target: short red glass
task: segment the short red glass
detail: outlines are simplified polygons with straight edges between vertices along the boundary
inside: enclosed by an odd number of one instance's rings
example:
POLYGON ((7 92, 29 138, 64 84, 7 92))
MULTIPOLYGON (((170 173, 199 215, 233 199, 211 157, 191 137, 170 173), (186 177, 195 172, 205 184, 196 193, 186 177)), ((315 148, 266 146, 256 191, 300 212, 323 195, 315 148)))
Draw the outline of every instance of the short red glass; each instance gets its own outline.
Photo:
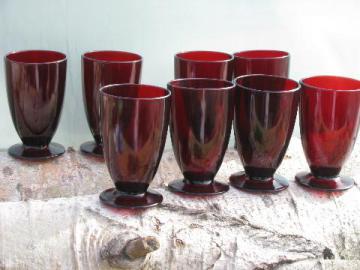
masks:
POLYGON ((100 91, 101 95, 101 114, 102 136, 105 161, 116 188, 111 188, 100 193, 100 199, 103 203, 112 207, 121 208, 144 208, 153 206, 162 202, 162 195, 154 191, 148 190, 149 185, 153 179, 158 167, 163 151, 166 139, 168 124, 170 105, 170 91, 156 86, 133 84, 116 84, 103 87, 100 91))
POLYGON ((87 154, 95 156, 102 157, 103 153, 100 128, 100 110, 99 91, 101 87, 112 84, 131 83, 139 84, 141 74, 142 58, 140 55, 128 52, 120 51, 94 51, 92 52, 88 52, 82 55, 82 68, 83 90, 83 98, 85 106, 85 111, 90 129, 95 141, 83 143, 80 147, 81 152, 87 154))
POLYGON ((235 97, 235 111, 234 126, 237 145, 237 150, 244 166, 245 172, 233 174, 230 178, 231 185, 239 189, 254 192, 277 192, 285 189, 289 186, 287 179, 275 173, 283 159, 293 132, 297 112, 299 97, 299 84, 295 81, 283 77, 267 75, 247 75, 236 78, 235 82, 236 84, 235 97))
POLYGON ((7 153, 16 158, 30 160, 40 160, 53 158, 63 154, 66 151, 62 145, 55 143, 50 143, 54 135, 57 128, 62 108, 65 88, 67 59, 65 54, 60 52, 43 50, 30 50, 11 53, 5 56, 5 67, 8 101, 13 122, 16 130, 23 144, 17 144, 10 147, 7 153))
POLYGON ((221 52, 209 51, 189 51, 175 54, 174 65, 175 79, 182 78, 208 78, 226 80, 232 80, 233 72, 233 61, 234 57, 229 54, 221 52))
POLYGON ((316 76, 301 80, 300 117, 300 127, 302 143, 303 147, 311 172, 303 172, 296 175, 296 181, 303 186, 315 189, 329 191, 339 191, 348 189, 352 187, 354 183, 353 179, 349 177, 339 175, 342 167, 345 161, 352 151, 357 135, 359 129, 360 117, 360 81, 351 78, 332 76, 316 76))
POLYGON ((169 184, 169 189, 174 192, 198 195, 214 195, 226 192, 229 188, 229 185, 214 180, 216 174, 219 169, 228 145, 233 115, 233 96, 234 84, 228 81, 212 79, 178 79, 168 83, 168 89, 172 92, 171 101, 171 110, 170 131, 174 153, 178 164, 184 176, 184 179, 176 180, 169 184))
POLYGON ((275 50, 248 50, 250 51, 245 51, 234 53, 234 77, 236 78, 243 75, 256 74, 262 74, 279 76, 284 77, 288 77, 289 71, 290 54, 287 52, 275 50))

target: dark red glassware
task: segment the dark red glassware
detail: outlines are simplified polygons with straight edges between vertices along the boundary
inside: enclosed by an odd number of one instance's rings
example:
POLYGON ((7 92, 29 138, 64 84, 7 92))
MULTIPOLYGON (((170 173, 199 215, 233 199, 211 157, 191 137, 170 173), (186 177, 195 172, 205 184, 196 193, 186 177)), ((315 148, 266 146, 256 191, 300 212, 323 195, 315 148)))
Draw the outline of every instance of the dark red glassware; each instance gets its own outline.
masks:
POLYGON ((99 113, 100 109, 99 95, 99 91, 101 87, 112 84, 131 83, 139 84, 140 80, 142 62, 142 58, 140 55, 128 52, 120 51, 94 51, 92 52, 88 52, 82 55, 82 67, 83 89, 83 98, 85 106, 85 111, 90 129, 95 141, 86 142, 81 145, 80 149, 83 153, 95 156, 102 157, 103 153, 100 130, 100 117, 99 113))
POLYGON ((349 177, 339 175, 342 167, 345 161, 352 151, 357 135, 359 129, 360 117, 360 81, 351 78, 332 76, 316 76, 301 80, 300 117, 300 128, 303 147, 311 172, 304 172, 297 174, 295 178, 298 183, 306 187, 320 190, 331 191, 339 191, 348 189, 352 187, 354 183, 353 179, 349 177))
POLYGON ((55 143, 50 143, 57 128, 62 108, 65 88, 67 58, 65 54, 56 51, 36 50, 30 50, 11 53, 5 56, 5 66, 8 101, 13 122, 16 130, 23 144, 17 144, 10 147, 7 153, 16 158, 30 160, 39 160, 52 158, 63 154, 66 151, 62 145, 55 143))
POLYGON ((208 78, 226 80, 232 80, 233 70, 233 61, 234 57, 229 54, 221 52, 209 51, 190 51, 186 52, 182 52, 175 55, 174 63, 175 73, 175 79, 182 78, 208 78))
POLYGON ((168 90, 154 86, 134 84, 120 84, 105 86, 100 90, 101 96, 101 115, 102 135, 104 154, 105 160, 111 176, 116 188, 112 188, 104 191, 100 194, 100 200, 107 205, 118 208, 144 208, 153 206, 162 202, 162 196, 158 193, 148 190, 148 188, 157 170, 165 144, 169 117, 170 103, 170 93, 168 90))
POLYGON ((234 53, 234 78, 244 75, 257 74, 276 75, 274 76, 288 77, 289 71, 289 67, 290 57, 289 53, 283 51, 271 50, 248 50, 250 51, 245 51, 234 53))
MULTIPOLYGON (((288 77, 289 71, 290 56, 288 52, 281 51, 275 50, 248 50, 234 53, 234 78, 245 75, 256 74, 260 74, 273 75, 283 77, 288 77)), ((236 147, 236 141, 235 143, 235 149, 236 147)))
POLYGON ((215 181, 214 178, 221 165, 228 143, 230 134, 233 115, 233 96, 234 84, 228 81, 212 79, 180 79, 169 82, 168 89, 172 92, 171 101, 171 110, 170 131, 174 153, 178 164, 184 176, 184 179, 172 181, 169 185, 169 189, 174 192, 191 194, 196 195, 215 195, 225 192, 229 189, 228 185, 215 181))
POLYGON ((299 84, 292 80, 282 77, 267 75, 246 75, 237 78, 235 81, 236 85, 235 96, 235 111, 234 126, 237 145, 237 150, 244 166, 245 172, 233 174, 230 178, 231 185, 239 189, 256 192, 277 192, 288 188, 288 181, 284 178, 274 173, 282 161, 288 146, 293 130, 297 112, 299 97, 299 84))

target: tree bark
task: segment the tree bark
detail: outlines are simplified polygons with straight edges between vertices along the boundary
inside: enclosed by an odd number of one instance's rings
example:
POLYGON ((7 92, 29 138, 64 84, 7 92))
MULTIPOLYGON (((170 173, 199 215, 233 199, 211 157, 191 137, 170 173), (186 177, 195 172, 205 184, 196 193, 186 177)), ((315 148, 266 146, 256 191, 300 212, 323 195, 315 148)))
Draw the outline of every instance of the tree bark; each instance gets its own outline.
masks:
MULTIPOLYGON (((48 162, 25 162, 12 159, 4 152, 0 152, 0 227, 0 269, 221 269, 360 269, 360 190, 357 184, 351 190, 341 193, 325 193, 306 190, 295 183, 293 179, 297 172, 308 169, 299 139, 293 138, 286 156, 277 173, 290 179, 290 188, 276 195, 264 194, 256 195, 232 189, 226 194, 213 197, 198 197, 180 196, 170 193, 165 184, 182 176, 171 151, 165 152, 157 174, 151 187, 164 195, 164 202, 159 206, 145 211, 115 210, 101 205, 98 198, 99 191, 113 186, 104 163, 95 159, 86 157, 71 149, 62 157, 48 162)), ((237 153, 229 149, 216 179, 226 182, 229 176, 242 168, 237 153)), ((343 169, 342 174, 352 175, 359 184, 360 174, 360 144, 357 143, 352 156, 343 169)))

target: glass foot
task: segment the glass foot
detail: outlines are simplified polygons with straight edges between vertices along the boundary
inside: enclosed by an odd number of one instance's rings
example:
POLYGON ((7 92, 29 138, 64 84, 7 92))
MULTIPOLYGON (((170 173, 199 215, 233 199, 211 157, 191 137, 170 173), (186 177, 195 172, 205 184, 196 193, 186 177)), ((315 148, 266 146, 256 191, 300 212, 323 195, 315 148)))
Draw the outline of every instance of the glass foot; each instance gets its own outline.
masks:
POLYGON ((193 184, 183 179, 179 179, 179 180, 172 181, 168 186, 169 190, 173 192, 178 193, 193 195, 205 195, 203 196, 212 195, 216 195, 224 193, 228 191, 230 187, 226 184, 221 183, 216 181, 214 181, 208 184, 193 184))
POLYGON ((232 186, 238 189, 247 191, 252 192, 263 192, 276 193, 284 190, 288 188, 289 184, 286 178, 283 177, 275 174, 274 177, 268 180, 255 180, 248 177, 245 173, 246 172, 239 172, 230 176, 230 182, 232 186))
POLYGON ((308 188, 325 191, 343 191, 349 189, 354 185, 354 181, 352 178, 344 176, 339 176, 335 178, 331 179, 332 178, 324 178, 316 177, 309 172, 301 172, 301 173, 296 174, 295 179, 297 183, 308 188))
POLYGON ((34 161, 51 159, 57 157, 65 153, 65 148, 61 145, 57 143, 50 143, 47 147, 43 148, 29 147, 22 144, 18 144, 11 146, 8 150, 8 154, 13 157, 19 159, 26 160, 30 160, 34 161))
POLYGON ((103 158, 103 150, 102 146, 98 144, 93 141, 83 143, 80 147, 80 151, 85 154, 88 155, 92 156, 99 157, 103 158))
POLYGON ((159 204, 163 201, 163 196, 159 193, 149 190, 143 194, 135 195, 129 195, 119 191, 115 188, 111 188, 102 192, 99 197, 101 202, 111 207, 118 208, 130 208, 134 209, 147 208, 155 206, 159 204))

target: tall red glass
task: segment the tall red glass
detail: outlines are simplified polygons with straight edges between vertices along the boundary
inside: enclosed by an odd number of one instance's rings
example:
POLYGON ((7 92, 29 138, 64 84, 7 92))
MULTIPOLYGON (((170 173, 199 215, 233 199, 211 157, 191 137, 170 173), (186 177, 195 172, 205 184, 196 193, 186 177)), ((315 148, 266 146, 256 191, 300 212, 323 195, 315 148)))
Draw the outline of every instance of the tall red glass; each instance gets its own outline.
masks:
POLYGON ((95 141, 83 143, 80 148, 83 153, 101 157, 103 156, 103 152, 101 140, 100 123, 100 117, 99 112, 100 108, 99 95, 99 91, 101 87, 112 84, 131 83, 139 84, 141 74, 142 58, 140 55, 128 52, 120 51, 95 51, 91 52, 88 52, 82 55, 82 67, 83 89, 83 98, 85 106, 85 111, 90 129, 95 141))
POLYGON ((172 181, 169 185, 169 189, 174 192, 203 195, 213 195, 225 192, 229 189, 228 185, 213 180, 222 162, 228 143, 230 134, 233 115, 233 94, 234 84, 228 81, 212 79, 179 79, 169 82, 168 89, 172 92, 171 103, 171 112, 170 131, 174 153, 178 164, 184 176, 184 179, 172 181))
POLYGON ((226 80, 232 80, 233 72, 233 61, 234 57, 229 54, 221 52, 209 51, 189 51, 175 54, 174 63, 175 79, 182 78, 208 78, 226 80))
POLYGON ((30 160, 39 160, 52 158, 63 154, 65 150, 62 145, 55 143, 50 143, 54 135, 57 128, 62 108, 65 88, 67 58, 65 54, 56 51, 36 50, 29 50, 10 53, 5 56, 5 67, 8 101, 13 122, 16 130, 23 144, 17 144, 10 147, 7 153, 16 158, 30 160))
MULTIPOLYGON (((248 50, 234 53, 234 78, 245 75, 256 74, 262 74, 278 76, 284 77, 288 77, 289 72, 290 54, 287 52, 276 50, 248 50)), ((236 142, 235 147, 236 149, 236 142)))
POLYGON ((243 75, 256 74, 262 74, 279 76, 284 77, 288 77, 289 71, 290 54, 287 52, 275 50, 248 50, 250 51, 245 51, 234 53, 234 77, 236 78, 243 75))
POLYGON ((274 173, 282 161, 288 146, 294 127, 297 112, 299 97, 299 84, 293 80, 282 77, 267 75, 246 75, 236 78, 235 105, 235 113, 234 126, 238 152, 244 166, 245 172, 233 174, 230 178, 231 185, 237 188, 248 191, 277 192, 288 188, 288 181, 283 177, 274 173))
POLYGON ((360 117, 360 81, 351 78, 332 76, 316 76, 301 80, 300 117, 300 128, 303 147, 311 173, 303 172, 296 175, 296 181, 303 186, 319 190, 334 191, 346 190, 353 186, 354 180, 350 177, 339 175, 342 167, 345 161, 352 151, 357 135, 359 129, 360 117))
POLYGON ((156 86, 133 84, 118 84, 103 87, 100 91, 101 95, 101 114, 102 136, 105 161, 116 188, 112 188, 104 191, 100 194, 100 199, 103 203, 113 207, 122 208, 141 208, 150 207, 162 202, 162 196, 158 193, 148 190, 149 185, 153 179, 158 167, 164 147, 166 139, 170 106, 170 91, 156 86))

